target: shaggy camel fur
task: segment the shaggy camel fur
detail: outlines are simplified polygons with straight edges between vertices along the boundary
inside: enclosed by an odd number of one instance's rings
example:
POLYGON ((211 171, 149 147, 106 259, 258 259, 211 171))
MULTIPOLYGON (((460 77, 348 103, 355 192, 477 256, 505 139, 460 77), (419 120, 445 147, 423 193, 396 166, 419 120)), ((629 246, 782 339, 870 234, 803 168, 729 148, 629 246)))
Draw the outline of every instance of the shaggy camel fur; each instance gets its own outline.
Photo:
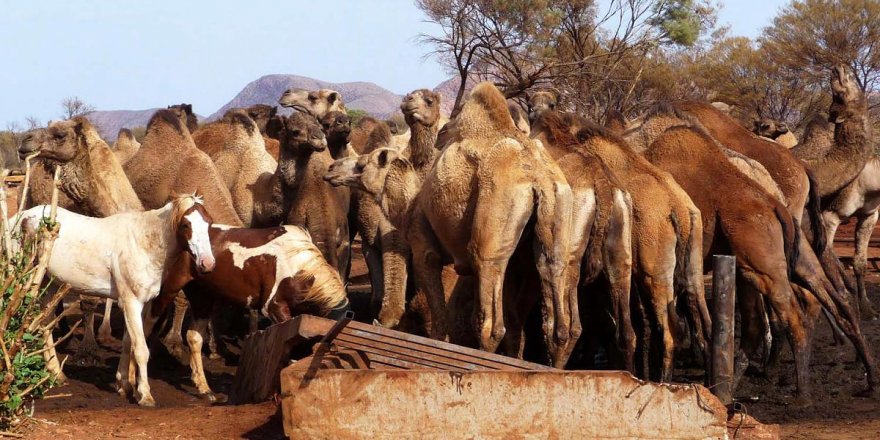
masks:
POLYGON ((319 119, 331 111, 338 111, 346 113, 346 109, 343 103, 342 97, 340 93, 329 89, 322 89, 315 91, 310 91, 295 88, 288 89, 283 93, 278 102, 283 107, 293 108, 299 111, 307 113, 319 119))
MULTIPOLYGON (((577 298, 566 295, 566 267, 570 259, 569 239, 571 212, 571 191, 561 172, 540 144, 530 140, 515 127, 502 93, 490 83, 480 83, 471 93, 453 124, 456 137, 443 150, 418 191, 418 173, 405 158, 389 149, 378 150, 369 155, 335 162, 329 177, 352 174, 357 181, 368 160, 388 163, 393 156, 405 165, 396 168, 406 171, 392 184, 381 182, 382 192, 372 192, 366 184, 361 188, 381 198, 390 220, 403 229, 412 248, 416 288, 425 292, 431 308, 431 337, 445 339, 449 332, 441 273, 443 265, 452 262, 460 275, 473 275, 476 282, 476 325, 480 349, 494 352, 505 336, 505 308, 520 295, 508 297, 502 294, 508 264, 525 232, 534 237, 533 250, 541 287, 544 342, 552 365, 564 366, 580 333, 580 323, 577 317, 577 298)), ((520 322, 510 322, 512 335, 521 335, 520 322)), ((516 271, 529 269, 510 266, 516 271)), ((515 286, 507 285, 511 293, 515 286)))
POLYGON ((165 205, 173 194, 198 194, 204 198, 206 207, 217 223, 241 227, 242 222, 236 213, 228 190, 209 156, 196 147, 189 132, 171 110, 158 110, 151 118, 147 126, 147 130, 140 149, 125 165, 124 169, 135 191, 146 209, 157 209, 165 205))
POLYGON ((827 116, 815 115, 811 119, 806 126, 801 141, 792 151, 795 156, 805 161, 815 161, 820 159, 825 156, 834 145, 835 125, 829 121, 827 116))
MULTIPOLYGON (((538 116, 530 130, 533 138, 541 141, 549 153, 559 164, 573 192, 572 238, 576 248, 572 256, 575 260, 569 266, 568 285, 578 296, 581 319, 585 326, 598 327, 594 323, 604 314, 595 312, 588 317, 589 308, 585 307, 590 301, 605 304, 610 310, 612 325, 615 329, 612 346, 606 347, 608 353, 620 352, 621 367, 634 372, 634 358, 637 342, 630 315, 630 296, 632 273, 632 234, 633 210, 631 197, 600 158, 577 151, 578 140, 568 132, 556 112, 548 111, 538 116), (608 298, 596 299, 595 291, 604 288, 596 282, 601 275, 608 288, 608 298), (577 281, 583 267, 583 278, 577 281)), ((591 337, 598 338, 595 332, 585 332, 591 337)))
POLYGON ((704 214, 704 254, 731 252, 737 256, 739 284, 755 290, 764 296, 787 331, 795 354, 799 392, 803 401, 808 402, 810 394, 809 372, 810 340, 820 303, 828 310, 853 343, 867 370, 869 389, 876 384, 876 368, 849 303, 836 301, 828 294, 834 289, 824 275, 817 259, 808 246, 803 254, 798 253, 799 230, 785 207, 726 161, 709 134, 691 128, 679 126, 669 129, 654 142, 645 153, 646 158, 663 169, 669 171, 688 192, 704 214), (789 270, 794 272, 807 290, 802 291, 788 281, 789 270), (734 192, 719 193, 704 190, 713 185, 736 188, 734 192), (799 295, 806 303, 806 318, 800 314, 799 295))
POLYGON ((265 148, 276 162, 279 157, 280 145, 278 132, 283 126, 283 116, 277 114, 277 107, 263 104, 257 104, 244 109, 248 114, 256 123, 263 137, 265 148))
POLYGON ((245 226, 250 227, 278 226, 280 220, 274 207, 271 180, 278 164, 265 149, 263 137, 254 121, 242 110, 230 110, 220 120, 203 126, 192 136, 196 146, 203 151, 208 152, 219 174, 230 193, 237 215, 245 226))
POLYGON ((191 134, 196 132, 199 127, 197 116, 193 113, 191 104, 182 103, 182 104, 168 106, 167 109, 173 112, 185 125, 191 134))
POLYGON ((597 156, 608 166, 632 198, 634 217, 632 239, 634 277, 642 302, 656 329, 654 341, 645 341, 646 348, 652 343, 659 346, 659 350, 647 350, 660 356, 659 363, 647 372, 654 379, 667 381, 671 378, 677 326, 676 291, 680 292, 689 311, 687 316, 694 329, 695 342, 704 355, 708 355, 707 346, 710 339, 711 321, 702 288, 702 225, 700 212, 686 193, 669 174, 660 170, 632 150, 624 140, 585 120, 569 115, 557 118, 562 125, 558 130, 576 134, 581 142, 578 151, 597 156))
POLYGON ((131 131, 127 128, 123 128, 118 131, 117 139, 114 143, 112 150, 116 157, 116 158, 120 165, 124 165, 128 160, 136 154, 140 147, 140 143, 135 138, 131 131))
POLYGON ((819 185, 819 193, 822 198, 833 194, 855 179, 873 152, 871 123, 868 116, 867 99, 850 68, 844 64, 833 67, 831 78, 832 102, 829 112, 829 121, 835 122, 834 147, 821 158, 806 161, 815 174, 819 185))
POLYGON ((350 241, 348 219, 350 196, 348 188, 336 188, 324 182, 323 178, 333 160, 328 151, 325 136, 314 117, 296 112, 287 119, 281 141, 281 156, 276 172, 277 178, 280 182, 287 211, 286 224, 303 226, 307 230, 315 244, 321 251, 327 261, 343 276, 347 275, 350 262, 350 241))
POLYGON ((401 149, 408 143, 410 136, 408 131, 403 135, 393 135, 389 126, 383 122, 369 116, 365 116, 360 119, 352 129, 349 138, 349 144, 354 153, 359 155, 370 152, 369 148, 374 147, 377 143, 369 141, 371 136, 380 136, 384 138, 388 137, 388 141, 382 144, 383 148, 388 144, 399 143, 405 139, 400 148, 401 149))

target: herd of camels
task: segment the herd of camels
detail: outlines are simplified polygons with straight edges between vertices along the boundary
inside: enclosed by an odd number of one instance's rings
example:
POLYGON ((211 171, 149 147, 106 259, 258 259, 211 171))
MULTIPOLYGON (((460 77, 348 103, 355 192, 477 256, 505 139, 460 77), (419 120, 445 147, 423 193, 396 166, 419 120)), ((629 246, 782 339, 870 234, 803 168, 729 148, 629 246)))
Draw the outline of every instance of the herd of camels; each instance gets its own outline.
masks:
MULTIPOLYGON (((301 225, 345 283, 349 277, 354 239, 359 236, 372 287, 368 316, 357 317, 377 324, 560 367, 591 368, 605 352, 608 365, 654 380, 671 381, 676 353, 690 352, 706 364, 713 319, 706 302, 703 278, 713 254, 734 254, 743 350, 750 360, 768 368, 777 363, 783 339, 788 341, 794 355, 799 403, 809 404, 811 393, 809 369, 813 331, 822 312, 837 332, 851 342, 867 374, 867 392, 874 392, 880 379, 875 359, 860 330, 860 319, 875 316, 864 289, 867 242, 879 215, 880 161, 874 154, 866 97, 847 66, 831 68, 832 103, 827 117, 813 120, 798 143, 784 125, 762 119, 751 131, 710 103, 687 101, 665 103, 631 121, 611 112, 601 126, 562 109, 554 93, 538 90, 529 95, 527 109, 509 101, 490 83, 477 84, 452 120, 440 115, 440 95, 424 88, 405 95, 400 107, 408 128, 366 116, 353 126, 338 91, 289 89, 279 99, 280 106, 296 109, 288 118, 268 104, 230 110, 218 121, 200 125, 188 104, 174 105, 154 113, 140 142, 125 128, 110 147, 85 116, 27 132, 19 153, 38 156, 29 176, 28 207, 49 202, 54 167, 61 167, 60 207, 95 217, 162 207, 174 194, 199 193, 215 223, 248 228, 301 225), (837 258, 832 247, 836 227, 851 215, 859 219, 854 281, 837 258)), ((182 350, 187 288, 175 299, 173 326, 164 339, 171 349, 182 350)), ((96 304, 82 301, 88 324, 82 346, 87 350, 110 336, 108 303, 97 339, 92 328, 96 304)))

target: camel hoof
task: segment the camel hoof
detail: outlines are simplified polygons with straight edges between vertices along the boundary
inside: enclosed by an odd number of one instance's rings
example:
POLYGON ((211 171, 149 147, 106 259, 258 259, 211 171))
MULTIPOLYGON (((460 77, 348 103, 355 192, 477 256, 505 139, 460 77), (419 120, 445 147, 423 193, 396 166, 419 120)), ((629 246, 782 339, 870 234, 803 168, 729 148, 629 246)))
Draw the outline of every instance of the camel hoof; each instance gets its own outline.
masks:
POLYGON ((217 399, 216 395, 212 392, 208 392, 204 393, 200 393, 199 396, 202 399, 212 403, 216 403, 218 399, 217 399))

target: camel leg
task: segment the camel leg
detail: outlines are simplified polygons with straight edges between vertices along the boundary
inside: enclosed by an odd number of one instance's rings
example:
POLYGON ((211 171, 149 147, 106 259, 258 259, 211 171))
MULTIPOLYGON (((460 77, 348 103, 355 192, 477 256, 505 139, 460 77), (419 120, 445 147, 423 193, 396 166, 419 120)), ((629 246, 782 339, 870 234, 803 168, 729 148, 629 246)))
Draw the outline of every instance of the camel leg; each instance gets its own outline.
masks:
POLYGON ((96 298, 88 297, 80 297, 80 308, 83 314, 83 321, 84 325, 83 332, 83 338, 74 357, 74 362, 80 365, 99 365, 101 361, 98 351, 99 349, 95 335, 94 329, 95 313, 97 307, 96 298))
MULTIPOLYGON (((833 245, 836 232, 841 222, 841 218, 836 211, 827 211, 822 213, 823 224, 826 237, 826 246, 819 256, 821 264, 827 276, 834 286, 839 295, 843 296, 844 294, 857 291, 856 284, 836 254, 833 245)), ((812 249, 808 242, 806 245, 812 249)), ((801 247, 801 252, 804 252, 803 247, 801 247)))
POLYGON ((108 298, 105 301, 104 313, 102 319, 98 332, 97 338, 100 343, 104 345, 112 345, 117 341, 112 337, 111 320, 113 304, 113 300, 108 298))
POLYGON ((854 346, 860 360, 866 368, 868 387, 867 392, 874 392, 880 376, 872 353, 869 349, 860 328, 860 323, 856 312, 849 302, 849 298, 838 296, 836 291, 828 288, 830 282, 825 279, 814 253, 809 252, 802 253, 795 266, 796 275, 803 281, 819 302, 829 313, 837 324, 854 346))
POLYGON ((649 301, 650 309, 654 316, 653 328, 656 332, 655 337, 659 338, 660 345, 659 350, 656 354, 660 357, 659 375, 652 374, 656 380, 667 383, 671 380, 674 364, 675 337, 674 333, 677 323, 672 275, 670 273, 668 277, 658 277, 646 279, 646 290, 650 296, 649 301))
POLYGON ((125 331, 123 335, 122 348, 119 359, 116 376, 116 388, 119 395, 124 398, 128 398, 133 392, 132 363, 131 339, 128 331, 125 331))
POLYGON ((369 244, 366 241, 362 240, 361 244, 363 256, 369 273, 371 288, 370 311, 377 319, 381 309, 382 302, 384 295, 384 287, 381 252, 377 247, 369 244))
POLYGON ((857 217, 857 221, 855 241, 855 254, 853 260, 854 272, 856 280, 858 295, 857 305, 862 319, 871 320, 877 318, 877 314, 867 296, 867 291, 865 285, 865 275, 867 267, 867 257, 869 242, 878 218, 878 211, 874 210, 870 215, 857 217))
MULTIPOLYGON (((383 295, 380 310, 378 314, 378 319, 381 325, 388 328, 393 328, 397 326, 405 310, 405 306, 407 279, 407 263, 409 256, 409 249, 401 232, 390 225, 384 218, 380 224, 378 241, 381 249, 383 286, 383 295)), ((442 283, 440 289, 442 293, 442 283)))
POLYGON ((187 300, 183 292, 178 292, 174 300, 174 314, 171 328, 168 332, 163 340, 163 344, 173 356, 179 359, 185 359, 185 351, 182 336, 182 329, 184 320, 188 306, 187 300))
POLYGON ((428 331, 430 337, 439 340, 447 340, 449 336, 448 317, 444 291, 442 283, 442 263, 440 249, 425 217, 420 214, 414 214, 411 229, 412 259, 414 272, 416 279, 416 288, 427 298, 430 312, 430 327, 428 331))
MULTIPOLYGON (((771 273, 759 272, 751 266, 747 259, 739 259, 740 265, 740 272, 745 280, 753 285, 753 287, 763 294, 785 329, 794 355, 797 381, 797 388, 800 404, 810 405, 811 387, 809 376, 809 365, 810 351, 800 306, 788 280, 787 271, 784 266, 775 268, 771 273)), ((773 269, 772 263, 768 268, 773 269)))
POLYGON ((771 335, 769 320, 763 297, 752 285, 744 281, 741 276, 737 276, 737 292, 736 304, 740 314, 741 332, 741 348, 751 360, 758 362, 766 367, 770 357, 770 350, 773 339, 771 335))
POLYGON ((686 259, 686 267, 684 267, 684 286, 689 313, 688 320, 692 325, 696 345, 704 359, 704 365, 710 365, 710 349, 709 344, 712 339, 712 319, 707 306, 703 281, 702 234, 702 223, 698 213, 691 213, 691 236, 687 239, 686 259))
POLYGON ((637 343, 631 317, 630 305, 631 299, 632 267, 632 248, 631 223, 632 219, 631 204, 626 199, 623 193, 616 191, 615 196, 616 201, 612 211, 611 219, 602 248, 605 273, 609 283, 613 314, 616 324, 617 346, 622 355, 625 368, 635 374, 635 363, 634 359, 637 343))

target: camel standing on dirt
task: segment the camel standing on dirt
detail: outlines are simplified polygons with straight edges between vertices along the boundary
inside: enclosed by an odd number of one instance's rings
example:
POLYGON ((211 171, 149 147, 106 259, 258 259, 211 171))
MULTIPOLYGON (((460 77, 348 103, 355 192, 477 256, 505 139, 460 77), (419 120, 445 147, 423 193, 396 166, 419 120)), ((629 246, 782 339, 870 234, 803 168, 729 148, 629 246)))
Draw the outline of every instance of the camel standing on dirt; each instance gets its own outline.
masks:
MULTIPOLYGON (((552 365, 564 366, 580 333, 576 299, 566 295, 566 268, 570 258, 569 238, 571 213, 571 190, 560 171, 539 144, 530 140, 515 127, 502 94, 491 83, 482 83, 475 88, 464 104, 452 130, 456 136, 445 147, 419 189, 418 172, 406 158, 390 149, 381 149, 364 156, 336 161, 327 178, 338 184, 355 185, 379 198, 388 217, 405 234, 412 248, 416 288, 424 291, 431 308, 431 337, 444 340, 450 332, 441 275, 443 265, 452 263, 459 275, 472 275, 476 282, 476 325, 480 349, 495 351, 505 335, 505 310, 518 295, 514 286, 503 283, 508 266, 524 232, 535 239, 527 248, 534 251, 533 260, 523 267, 509 267, 513 271, 526 271, 536 266, 540 282, 544 342, 552 365), (381 170, 388 163, 402 163, 400 176, 387 173, 380 183, 362 183, 368 161, 375 162, 381 170)), ((523 329, 511 327, 510 331, 520 335, 523 329)))
POLYGON ((198 148, 209 155, 231 196, 236 213, 246 227, 278 226, 279 220, 266 205, 273 203, 271 187, 268 183, 277 167, 277 163, 266 150, 263 137, 253 119, 243 110, 230 110, 218 121, 202 126, 193 135, 193 140, 198 148))
MULTIPOLYGON (((586 120, 570 115, 556 115, 543 120, 555 131, 575 134, 579 142, 577 151, 596 156, 606 164, 632 198, 634 220, 632 228, 633 276, 644 308, 655 329, 645 328, 644 352, 655 353, 660 357, 645 374, 666 382, 671 379, 677 327, 676 292, 680 292, 689 311, 688 318, 694 329, 695 341, 705 356, 710 338, 711 321, 705 301, 702 284, 702 225, 700 213, 689 197, 670 175, 662 171, 634 152, 624 140, 586 120), (659 346, 658 350, 647 349, 652 345, 659 346), (653 332, 653 341, 647 338, 653 332)), ((532 103, 534 118, 540 118, 546 111, 534 111, 541 106, 532 103)))
MULTIPOLYGON (((569 265, 568 287, 578 296, 581 319, 584 324, 598 330, 599 326, 592 324, 601 318, 603 313, 592 313, 585 305, 591 302, 607 303, 614 329, 614 345, 607 348, 608 353, 620 352, 622 368, 635 373, 634 359, 637 343, 630 315, 632 271, 632 245, 633 209, 631 196, 624 190, 623 186, 600 158, 577 151, 578 140, 564 128, 559 114, 553 111, 546 111, 538 115, 529 130, 533 139, 540 140, 550 154, 558 163, 572 189, 573 197, 572 239, 575 244, 574 259, 569 265), (590 293, 605 287, 595 283, 601 275, 607 284, 608 298, 595 299, 600 296, 590 293), (578 279, 583 267, 583 278, 578 279)), ((600 338, 597 332, 586 331, 585 336, 600 338)))

